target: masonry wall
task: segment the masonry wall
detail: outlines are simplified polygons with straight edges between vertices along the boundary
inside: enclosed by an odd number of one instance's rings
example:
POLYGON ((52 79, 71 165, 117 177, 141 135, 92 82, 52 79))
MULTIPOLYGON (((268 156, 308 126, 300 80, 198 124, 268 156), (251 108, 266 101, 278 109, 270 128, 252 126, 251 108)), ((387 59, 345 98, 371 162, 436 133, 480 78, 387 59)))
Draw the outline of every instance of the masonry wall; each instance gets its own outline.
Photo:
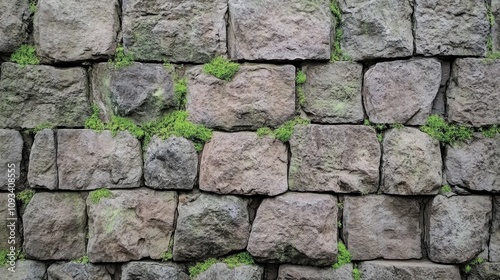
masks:
POLYGON ((0 279, 91 279, 95 280, 168 279, 307 279, 500 279, 500 128, 500 18, 500 1, 472 0, 451 1, 405 0, 342 1, 314 0, 188 0, 182 1, 78 0, 0 1, 0 259, 7 258, 0 270, 0 279), (235 75, 220 80, 202 67, 219 55, 241 65, 235 75), (183 132, 171 137, 165 130, 147 131, 148 124, 165 117, 179 116, 183 132), (11 56, 24 45, 33 45, 39 64, 22 65, 11 56), (125 126, 104 126, 118 119, 125 126), (206 138, 188 134, 199 129, 206 138), (186 81, 187 93, 179 88, 186 81))

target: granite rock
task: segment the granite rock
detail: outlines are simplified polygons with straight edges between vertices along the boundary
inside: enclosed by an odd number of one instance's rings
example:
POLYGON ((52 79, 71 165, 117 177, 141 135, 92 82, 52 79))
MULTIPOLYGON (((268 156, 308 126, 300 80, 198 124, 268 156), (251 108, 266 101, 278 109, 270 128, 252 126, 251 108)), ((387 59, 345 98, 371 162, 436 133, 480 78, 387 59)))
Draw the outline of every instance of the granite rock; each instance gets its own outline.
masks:
POLYGON ((427 261, 393 261, 377 260, 375 261, 360 262, 359 268, 360 272, 364 279, 404 280, 409 280, 413 279, 418 280, 430 279, 437 280, 462 280, 458 266, 446 265, 438 264, 427 261))
POLYGON ((52 190, 57 188, 58 184, 57 165, 56 158, 57 160, 55 132, 50 129, 44 129, 36 134, 31 150, 29 163, 28 180, 31 188, 44 188, 52 190))
POLYGON ((4 129, 0 129, 0 174, 4 174, 5 178, 9 177, 9 174, 15 174, 15 176, 9 179, 16 179, 11 181, 11 182, 7 179, 2 179, 0 185, 0 190, 8 190, 9 184, 13 184, 18 187, 20 178, 21 170, 21 166, 23 147, 24 143, 22 135, 18 131, 14 130, 4 129))
POLYGON ((0 10, 2 13, 0 16, 0 53, 13 53, 23 42, 27 36, 27 29, 28 25, 27 22, 29 0, 22 0, 20 1, 2 1, 0 4, 0 10))

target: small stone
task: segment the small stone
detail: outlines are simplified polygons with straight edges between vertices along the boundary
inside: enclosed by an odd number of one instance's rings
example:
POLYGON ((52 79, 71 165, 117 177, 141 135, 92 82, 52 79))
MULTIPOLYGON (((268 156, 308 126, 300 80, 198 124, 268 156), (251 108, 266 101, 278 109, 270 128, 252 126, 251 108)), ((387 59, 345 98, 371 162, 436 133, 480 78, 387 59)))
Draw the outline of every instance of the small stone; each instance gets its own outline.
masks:
POLYGON ((361 64, 348 62, 335 62, 337 63, 315 64, 304 64, 302 68, 307 77, 304 87, 305 101, 303 108, 312 121, 323 123, 358 123, 363 120, 364 114, 361 96, 362 77, 363 67, 361 64))
POLYGON ((453 196, 448 198, 444 196, 439 195, 434 197, 428 206, 427 239, 427 244, 429 259, 434 262, 445 263, 462 263, 470 261, 478 254, 487 248, 489 224, 492 216, 492 205, 491 198, 487 196, 453 196))
POLYGON ((339 193, 359 192, 363 193, 376 192, 378 187, 380 158, 381 154, 380 146, 374 129, 366 126, 341 125, 335 126, 310 125, 306 126, 296 126, 294 133, 290 141, 291 154, 292 154, 289 171, 289 189, 295 191, 333 191, 339 193))
POLYGON ((418 259, 422 257, 421 246, 421 238, 422 228, 421 215, 420 211, 422 203, 419 199, 381 195, 369 195, 365 196, 347 196, 344 201, 343 220, 343 235, 346 241, 346 245, 352 256, 352 260, 367 260, 380 258, 389 259, 418 259))
POLYGON ((250 230, 249 215, 247 207, 248 201, 239 197, 227 195, 223 196, 201 193, 181 194, 179 198, 177 226, 174 235, 173 258, 176 261, 189 261, 205 259, 209 257, 216 257, 224 255, 234 251, 243 250, 247 245, 250 230))
POLYGON ((67 263, 57 263, 50 266, 47 271, 49 280, 64 280, 69 279, 94 280, 113 280, 104 265, 84 264, 70 262, 67 263))
POLYGON ((209 191, 224 194, 261 195, 267 195, 274 196, 288 191, 287 172, 287 166, 288 158, 287 149, 284 144, 269 137, 258 137, 256 133, 251 132, 225 133, 215 132, 210 142, 205 145, 202 155, 200 173, 200 190, 209 191))
POLYGON ((4 178, 0 182, 0 190, 7 190, 9 186, 8 178, 9 174, 15 174, 15 176, 10 178, 15 179, 14 183, 16 187, 19 185, 19 181, 21 172, 21 166, 23 146, 24 142, 21 133, 15 130, 0 129, 0 174, 4 174, 4 178))
POLYGON ((0 53, 13 53, 23 42, 27 36, 26 30, 28 26, 26 18, 29 16, 28 9, 28 0, 24 0, 20 1, 2 1, 0 4, 0 10, 2 13, 0 16, 0 53))
POLYGON ((294 280, 298 279, 303 280, 323 280, 327 279, 344 280, 352 280, 353 278, 352 274, 353 266, 350 262, 337 269, 333 269, 330 267, 326 268, 322 268, 310 266, 284 265, 279 266, 279 273, 278 280, 294 280))
POLYGON ((258 280, 263 279, 264 273, 263 267, 255 265, 241 265, 234 268, 230 268, 224 263, 216 263, 209 268, 204 272, 194 279, 197 280, 258 280))
POLYGON ((247 249, 250 254, 259 262, 282 263, 288 263, 321 266, 331 265, 337 258, 337 201, 336 197, 328 194, 302 193, 289 192, 276 197, 264 199, 259 207, 253 224, 247 249))
POLYGON ((359 269, 363 279, 379 279, 390 280, 413 279, 454 280, 462 280, 458 266, 437 264, 427 261, 394 261, 376 260, 374 261, 361 262, 359 265, 359 269))
POLYGON ((52 190, 56 189, 58 184, 56 156, 56 143, 54 130, 49 129, 44 129, 36 134, 34 142, 31 151, 29 164, 28 179, 31 188, 44 188, 52 190))
POLYGON ((492 224, 490 229, 489 248, 489 262, 500 262, 500 196, 493 196, 493 202, 494 204, 493 209, 492 224))
POLYGON ((122 266, 122 280, 133 280, 146 279, 151 280, 155 279, 159 280, 163 279, 174 280, 189 280, 189 277, 185 270, 184 266, 180 264, 170 262, 166 263, 160 263, 141 261, 143 262, 129 262, 122 266))
POLYGON ((439 90, 441 79, 441 63, 435 59, 411 59, 413 60, 382 62, 377 64, 371 68, 365 73, 363 91, 364 103, 370 122, 375 123, 398 123, 410 125, 424 125, 431 111, 433 102, 439 90))
POLYGON ((17 260, 15 264, 15 272, 10 271, 8 266, 0 266, 0 275, 3 275, 4 279, 15 280, 46 280, 46 265, 42 262, 30 260, 17 260))
POLYGON ((0 238, 0 251, 10 251, 10 247, 12 246, 9 242, 15 241, 18 245, 20 241, 19 226, 17 222, 12 226, 13 219, 18 219, 16 207, 16 200, 14 194, 8 193, 0 193, 0 231, 0 236, 4 238, 0 238), (12 237, 15 239, 10 239, 12 237))
POLYGON ((484 262, 484 263, 477 265, 473 266, 471 271, 467 277, 467 280, 495 280, 499 279, 500 271, 500 263, 496 262, 497 263, 484 262))
POLYGON ((49 193, 45 192, 43 193, 36 193, 27 207, 23 216, 24 238, 24 250, 29 257, 40 260, 71 260, 76 259, 85 255, 87 219, 85 201, 78 193, 68 192, 49 193))

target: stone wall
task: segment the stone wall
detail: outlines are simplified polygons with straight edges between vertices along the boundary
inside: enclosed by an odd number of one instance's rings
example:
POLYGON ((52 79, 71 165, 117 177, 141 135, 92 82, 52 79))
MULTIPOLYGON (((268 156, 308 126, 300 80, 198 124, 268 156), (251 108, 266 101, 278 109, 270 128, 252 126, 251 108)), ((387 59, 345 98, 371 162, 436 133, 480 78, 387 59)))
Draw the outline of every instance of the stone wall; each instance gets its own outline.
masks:
POLYGON ((0 279, 128 280, 137 279, 281 280, 362 279, 500 279, 500 136, 500 0, 470 0, 452 1, 406 0, 339 1, 317 0, 203 0, 167 1, 113 0, 20 0, 0 2, 0 249, 0 279), (217 78, 204 65, 221 56, 240 64, 235 74, 217 78), (167 118, 188 116, 187 120, 167 126, 167 118), (30 53, 16 51, 32 45, 36 51, 27 63, 30 53), (203 137, 192 133, 202 128, 203 137))

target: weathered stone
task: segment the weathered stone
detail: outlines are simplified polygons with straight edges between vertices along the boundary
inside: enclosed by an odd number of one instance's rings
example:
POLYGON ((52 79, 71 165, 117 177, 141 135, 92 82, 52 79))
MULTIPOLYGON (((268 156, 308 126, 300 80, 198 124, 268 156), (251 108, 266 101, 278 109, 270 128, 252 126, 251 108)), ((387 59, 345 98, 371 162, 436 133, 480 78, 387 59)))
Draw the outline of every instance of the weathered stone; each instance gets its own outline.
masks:
POLYGON ((2 275, 3 279, 16 280, 43 280, 47 279, 46 276, 46 265, 42 262, 35 261, 31 260, 18 260, 15 264, 15 272, 10 271, 8 266, 0 266, 0 275, 2 275))
POLYGON ((249 236, 250 226, 249 222, 248 203, 245 199, 234 196, 221 196, 199 193, 180 195, 178 209, 178 219, 174 237, 173 256, 173 260, 178 261, 204 259, 208 257, 214 257, 224 255, 232 251, 242 250, 246 247, 249 236))
POLYGON ((432 200, 428 206, 428 212, 427 231, 426 236, 429 259, 434 262, 447 263, 463 263, 469 261, 479 253, 487 248, 489 224, 492 213, 492 205, 491 198, 487 196, 455 196, 447 197, 439 195, 432 200))
POLYGON ((182 265, 174 263, 166 263, 144 262, 129 262, 122 267, 122 280, 141 280, 139 279, 158 280, 166 279, 173 280, 189 280, 189 276, 185 271, 185 269, 182 265))
POLYGON ((413 12, 413 3, 410 1, 387 0, 365 1, 344 0, 338 2, 343 13, 341 27, 342 25, 343 33, 341 44, 342 48, 354 61, 367 60, 382 58, 407 57, 413 55, 413 41, 411 17, 413 12))
POLYGON ((168 246, 174 229, 177 202, 178 198, 175 192, 163 192, 147 189, 139 189, 137 190, 113 190, 110 197, 106 197, 95 203, 89 197, 87 201, 89 221, 89 228, 88 255, 91 262, 122 262, 144 258, 160 259, 162 254, 168 250, 168 246))
POLYGON ((475 190, 494 192, 500 192, 500 135, 497 135, 493 138, 488 138, 483 136, 479 133, 475 133, 473 140, 466 144, 453 146, 447 146, 447 150, 445 162, 445 166, 446 178, 449 184, 456 185, 470 189, 475 190))
POLYGON ((330 265, 336 261, 337 255, 337 198, 328 194, 300 193, 289 192, 276 197, 264 199, 259 207, 253 224, 247 249, 249 253, 259 261, 275 263, 287 263, 311 265, 330 265))
POLYGON ((486 12, 485 2, 480 0, 448 1, 416 0, 414 17, 415 25, 415 39, 416 53, 428 56, 438 55, 455 56, 484 56, 486 53, 486 40, 489 33, 489 25, 486 12))
POLYGON ((3 63, 1 67, 0 92, 0 127, 13 127, 32 128, 46 124, 62 127, 82 127, 86 119, 90 114, 90 107, 87 95, 88 91, 87 75, 85 69, 80 67, 66 68, 58 68, 42 65, 31 65, 23 66, 12 63, 3 63))
POLYGON ((119 1, 115 0, 104 1, 100 0, 89 0, 85 1, 71 0, 62 1, 60 0, 39 0, 37 6, 37 8, 34 19, 34 38, 37 49, 37 54, 43 62, 66 62, 105 58, 114 54, 117 42, 117 38, 120 27, 119 10, 119 1))
POLYGON ((174 109, 175 105, 173 90, 173 71, 167 69, 160 64, 140 63, 136 62, 131 65, 123 68, 117 69, 110 63, 100 63, 93 66, 92 71, 92 92, 94 103, 101 109, 101 113, 104 120, 109 120, 114 115, 124 116, 138 122, 146 122, 161 117, 170 109, 174 109))
POLYGON ((447 116, 446 109, 446 91, 448 86, 448 82, 451 75, 451 62, 446 60, 440 60, 441 66, 441 80, 440 87, 437 94, 435 99, 434 99, 432 107, 431 114, 440 116, 444 118, 447 116))
POLYGON ((365 108, 370 121, 374 123, 399 123, 411 125, 424 125, 431 111, 433 102, 439 90, 441 79, 441 64, 435 59, 414 59, 403 61, 394 61, 378 63, 366 72, 364 78, 363 95, 365 108))
POLYGON ((500 262, 500 196, 493 196, 493 201, 494 205, 493 210, 492 224, 490 229, 489 250, 489 262, 500 262))
POLYGON ((142 175, 142 165, 141 146, 139 141, 128 132, 120 132, 114 137, 110 131, 96 132, 89 130, 78 130, 62 129, 57 132, 58 141, 57 155, 59 186, 60 189, 82 190, 89 190, 101 188, 132 188, 140 186, 142 175))
POLYGON ((347 196, 344 201, 343 222, 343 234, 348 248, 352 255, 352 260, 367 260, 379 258, 390 259, 416 259, 421 258, 422 254, 421 249, 421 238, 422 228, 420 216, 421 201, 417 199, 380 195, 369 195, 367 196, 347 196))
POLYGON ((243 280, 261 280, 264 275, 264 271, 263 267, 255 265, 241 265, 234 268, 230 268, 224 263, 216 263, 209 268, 204 272, 194 279, 199 280, 236 280, 234 279, 243 280))
POLYGON ((384 133, 382 165, 382 184, 381 189, 384 193, 404 195, 433 194, 437 194, 442 183, 442 161, 439 142, 423 132, 415 128, 405 127, 400 129, 392 129, 384 133))
POLYGON ((159 138, 154 136, 148 145, 144 158, 144 170, 145 184, 150 187, 157 189, 182 189, 189 190, 193 188, 198 170, 198 155, 192 142, 180 137, 171 137, 165 140, 159 138))
POLYGON ((132 53, 136 59, 149 61, 153 60, 162 61, 204 63, 214 56, 226 54, 226 26, 225 15, 227 11, 227 1, 220 0, 200 1, 168 1, 164 0, 149 2, 137 0, 125 0, 123 4, 123 38, 126 51, 132 53))
POLYGON ((500 263, 492 263, 486 262, 478 265, 474 265, 471 270, 467 277, 467 280, 495 280, 500 279, 500 263))
POLYGON ((363 107, 361 97, 362 75, 363 67, 361 64, 346 62, 335 62, 337 63, 315 64, 305 64, 302 68, 307 77, 306 83, 304 84, 305 102, 303 108, 313 121, 324 123, 357 123, 362 121, 364 117, 363 107))
POLYGON ((363 279, 373 279, 396 280, 424 280, 428 279, 439 280, 462 280, 458 266, 437 264, 427 261, 391 261, 378 260, 374 261, 360 262, 359 269, 363 279))
POLYGON ((188 71, 188 95, 187 110, 192 121, 203 124, 209 127, 227 130, 234 130, 257 129, 264 126, 275 127, 291 118, 295 112, 295 67, 291 65, 266 65, 247 64, 241 66, 239 71, 230 82, 224 81, 204 73, 201 66, 192 67, 188 71))
POLYGON ((278 280, 322 280, 328 279, 343 280, 352 280, 353 278, 352 273, 353 265, 349 263, 344 265, 337 269, 332 269, 331 267, 325 268, 321 268, 309 266, 285 265, 281 265, 279 269, 279 273, 278 280))
POLYGON ((36 134, 34 142, 31 151, 29 163, 28 180, 31 188, 45 188, 53 190, 57 188, 58 180, 57 176, 56 151, 56 143, 54 130, 49 129, 45 129, 36 134))
POLYGON ((66 263, 57 263, 50 266, 47 271, 48 275, 48 280, 67 280, 71 279, 80 280, 110 280, 112 279, 105 266, 103 265, 85 264, 70 262, 66 263))
POLYGON ((18 186, 20 177, 23 146, 24 142, 22 136, 19 132, 14 130, 0 129, 0 174, 4 174, 0 182, 0 190, 7 190, 9 182, 8 179, 9 174, 14 174, 16 175, 10 179, 15 179, 14 183, 17 188, 18 186))
POLYGON ((486 62, 482 59, 468 58, 457 59, 454 64, 447 94, 448 118, 451 121, 474 126, 480 126, 500 123, 500 107, 496 105, 500 103, 500 81, 497 73, 500 73, 500 60, 486 62))
POLYGON ((309 126, 296 126, 294 133, 290 141, 291 154, 292 154, 289 171, 289 189, 296 191, 331 191, 342 193, 359 192, 363 193, 376 192, 378 187, 380 158, 381 154, 379 143, 374 129, 364 126, 341 125, 336 126, 307 125, 309 126))
POLYGON ((210 142, 205 145, 201 161, 200 176, 200 190, 209 191, 224 194, 263 195, 276 195, 288 191, 287 172, 287 166, 288 158, 287 149, 284 144, 269 137, 259 137, 253 132, 223 133, 219 132, 215 132, 210 142))
POLYGON ((79 194, 68 192, 59 192, 57 193, 36 193, 27 207, 23 216, 24 236, 24 250, 27 255, 35 259, 46 260, 70 260, 85 256, 86 236, 86 227, 87 221, 85 201, 79 194))
POLYGON ((491 28, 492 44, 492 51, 496 53, 496 52, 500 52, 500 0, 491 0, 491 7, 490 7, 492 14, 494 18, 494 22, 491 28))
POLYGON ((0 11, 3 11, 0 15, 0 53, 13 53, 24 41, 27 35, 26 28, 27 30, 27 21, 25 20, 29 14, 28 11, 28 0, 22 0, 20 1, 2 1, 0 4, 0 11))
POLYGON ((0 205, 3 207, 0 207, 0 237, 2 237, 0 240, 0 251, 4 250, 9 251, 11 246, 15 246, 17 248, 21 249, 19 236, 18 222, 13 226, 11 225, 12 219, 18 219, 16 207, 16 202, 14 194, 6 193, 0 193, 0 205), (12 240, 14 240, 15 244, 11 244, 12 240))

